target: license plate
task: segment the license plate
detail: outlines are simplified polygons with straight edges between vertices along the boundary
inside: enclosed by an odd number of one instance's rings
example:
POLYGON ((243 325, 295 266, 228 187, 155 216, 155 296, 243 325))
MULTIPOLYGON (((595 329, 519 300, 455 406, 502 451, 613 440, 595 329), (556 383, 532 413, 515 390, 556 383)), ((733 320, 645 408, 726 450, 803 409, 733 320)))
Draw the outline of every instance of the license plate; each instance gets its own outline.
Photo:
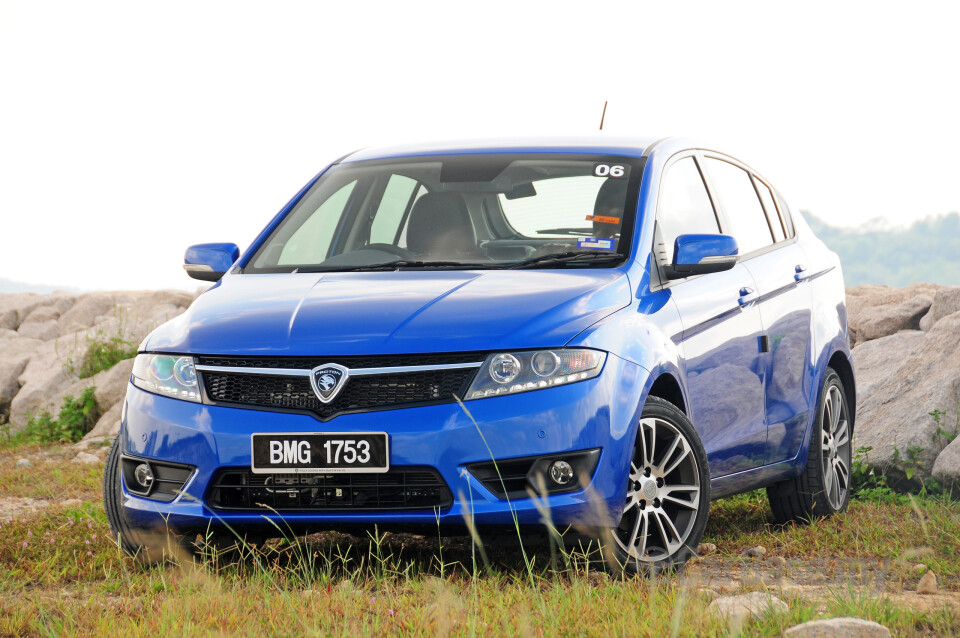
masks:
POLYGON ((298 433, 252 434, 252 473, 328 473, 387 472, 389 468, 389 446, 387 433, 355 432, 333 433, 298 433))

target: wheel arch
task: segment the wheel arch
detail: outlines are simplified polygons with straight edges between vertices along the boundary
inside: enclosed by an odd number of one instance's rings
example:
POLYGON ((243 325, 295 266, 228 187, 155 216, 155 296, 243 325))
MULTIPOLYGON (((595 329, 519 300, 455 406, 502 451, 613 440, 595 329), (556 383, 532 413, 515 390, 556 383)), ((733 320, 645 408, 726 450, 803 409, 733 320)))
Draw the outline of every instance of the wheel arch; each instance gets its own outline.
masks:
POLYGON ((829 357, 828 366, 834 370, 840 378, 847 399, 851 431, 855 428, 856 413, 856 388, 853 367, 848 357, 844 352, 837 350, 829 357))
POLYGON ((664 372, 655 378, 646 397, 654 396, 666 400, 675 406, 689 418, 689 412, 686 406, 686 401, 680 384, 674 375, 669 372, 664 372))

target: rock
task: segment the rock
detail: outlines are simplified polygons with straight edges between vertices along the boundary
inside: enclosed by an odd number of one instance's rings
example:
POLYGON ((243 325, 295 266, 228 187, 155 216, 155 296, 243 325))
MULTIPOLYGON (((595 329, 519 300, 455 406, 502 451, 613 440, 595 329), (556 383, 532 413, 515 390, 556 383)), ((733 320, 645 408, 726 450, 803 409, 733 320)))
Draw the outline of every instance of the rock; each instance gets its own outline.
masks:
POLYGON ((937 425, 929 413, 937 409, 942 410, 941 424, 957 424, 960 401, 960 313, 955 313, 938 321, 898 364, 892 363, 881 378, 875 381, 868 396, 858 403, 854 450, 866 445, 872 448, 867 457, 869 463, 885 473, 894 485, 905 478, 905 467, 914 470, 914 483, 931 476, 935 460, 947 444, 947 438, 936 434, 937 425))
POLYGON ((956 312, 960 312, 960 286, 950 286, 939 289, 934 296, 932 304, 929 311, 920 321, 919 326, 921 330, 926 331, 933 327, 936 322, 945 317, 956 312))
POLYGON ((708 607, 708 612, 716 614, 728 619, 743 619, 749 617, 759 617, 771 611, 777 613, 787 612, 789 608, 785 602, 775 596, 761 592, 751 592, 746 594, 731 596, 722 596, 712 601, 708 607))
POLYGON ((100 418, 92 430, 83 437, 82 442, 88 445, 93 442, 100 441, 107 437, 115 437, 119 434, 123 402, 122 400, 115 404, 105 413, 100 418))
POLYGON ((763 546, 747 547, 741 552, 741 556, 749 558, 762 558, 766 554, 766 550, 763 546))
POLYGON ((938 586, 936 576, 933 571, 927 571, 921 578, 916 589, 917 594, 925 595, 929 595, 938 593, 938 586))
POLYGON ((889 638, 892 633, 885 627, 878 623, 858 618, 842 617, 819 620, 815 620, 796 625, 786 630, 783 634, 784 638, 889 638))
POLYGON ((85 452, 79 452, 72 462, 87 465, 98 464, 102 462, 98 457, 92 454, 85 452))
POLYGON ((900 288, 890 288, 885 286, 871 285, 858 286, 847 289, 847 307, 851 346, 855 346, 863 342, 889 335, 905 329, 919 329, 919 322, 932 305, 934 296, 941 286, 922 283, 900 288))
POLYGON ((32 467, 32 462, 28 459, 25 458, 21 458, 16 461, 16 467, 32 467))
POLYGON ((852 350, 853 363, 856 374, 856 389, 858 405, 868 400, 878 382, 884 379, 918 348, 923 341, 924 332, 910 330, 862 343, 852 350))
POLYGON ((765 561, 770 567, 775 568, 782 568, 786 566, 786 562, 785 558, 778 556, 772 556, 765 561))
POLYGON ((25 338, 14 332, 5 330, 0 335, 0 421, 9 414, 12 401, 21 388, 20 378, 31 358, 44 343, 35 339, 25 338))
POLYGON ((947 488, 951 488, 956 494, 960 489, 960 436, 958 436, 941 451, 935 460, 932 471, 933 478, 947 488))
POLYGON ((708 556, 717 552, 717 546, 712 543, 702 543, 698 545, 696 552, 699 556, 708 556))
POLYGON ((96 388, 94 396, 98 406, 105 412, 122 401, 126 394, 128 384, 135 360, 131 358, 119 362, 111 368, 101 372, 91 377, 92 385, 96 388))

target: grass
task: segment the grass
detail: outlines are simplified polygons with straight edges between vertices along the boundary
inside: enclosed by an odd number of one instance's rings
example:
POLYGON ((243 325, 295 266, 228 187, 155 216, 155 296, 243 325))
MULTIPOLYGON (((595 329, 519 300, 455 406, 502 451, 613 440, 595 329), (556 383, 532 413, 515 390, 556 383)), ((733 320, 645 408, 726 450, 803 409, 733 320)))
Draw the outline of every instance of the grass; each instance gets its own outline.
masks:
MULTIPOLYGON (((487 547, 488 569, 475 553, 470 539, 435 539, 387 534, 364 539, 330 532, 297 539, 275 539, 238 562, 210 552, 198 565, 187 559, 148 569, 122 554, 110 538, 98 491, 102 467, 71 464, 72 451, 65 446, 21 446, 0 451, 0 498, 21 497, 51 499, 52 503, 35 514, 0 523, 0 635, 102 634, 131 635, 499 635, 777 636, 796 623, 819 617, 853 615, 878 621, 901 636, 960 635, 960 607, 902 601, 897 596, 916 585, 911 560, 898 566, 898 559, 917 544, 934 550, 922 559, 939 575, 941 588, 960 600, 960 505, 943 497, 855 500, 847 514, 801 527, 772 525, 762 491, 714 502, 705 540, 718 545, 718 555, 693 561, 686 573, 649 580, 609 578, 579 547, 552 565, 549 547, 487 547), (738 555, 745 546, 759 545, 789 561, 786 574, 797 579, 809 571, 828 571, 829 564, 879 566, 883 580, 879 591, 867 592, 843 578, 833 578, 813 597, 801 590, 769 588, 789 604, 789 611, 730 625, 706 611, 717 588, 698 585, 695 574, 765 568, 738 555), (13 459, 26 455, 37 457, 30 472, 14 466, 13 459), (69 497, 83 500, 83 505, 67 507, 58 504, 69 497)), ((735 590, 765 589, 742 581, 735 590)))
MULTIPOLYGON (((72 396, 64 396, 57 418, 53 417, 45 410, 36 415, 30 416, 27 425, 18 433, 0 438, 0 447, 15 447, 25 444, 74 443, 78 441, 93 428, 99 415, 94 397, 95 387, 86 387, 77 399, 72 396)), ((10 424, 4 424, 4 428, 8 430, 10 424)))

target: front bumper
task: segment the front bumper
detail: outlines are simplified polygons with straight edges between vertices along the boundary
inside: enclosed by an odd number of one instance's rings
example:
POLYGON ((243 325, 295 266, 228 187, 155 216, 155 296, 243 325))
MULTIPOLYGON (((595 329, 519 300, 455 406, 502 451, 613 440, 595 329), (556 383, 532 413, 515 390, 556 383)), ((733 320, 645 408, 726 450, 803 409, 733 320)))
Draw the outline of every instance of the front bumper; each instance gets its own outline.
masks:
POLYGON ((129 384, 121 433, 124 454, 197 467, 178 497, 169 503, 136 496, 123 487, 123 504, 128 520, 137 527, 165 526, 177 530, 191 530, 226 524, 237 527, 288 525, 296 529, 354 527, 408 528, 415 527, 462 528, 470 516, 478 527, 513 525, 541 525, 546 510, 555 525, 605 526, 620 519, 629 464, 647 373, 640 367, 609 354, 603 372, 595 379, 541 390, 465 402, 468 413, 456 403, 343 415, 322 423, 311 416, 198 404, 152 394, 129 384), (390 437, 390 466, 426 466, 436 469, 453 493, 453 504, 439 511, 364 511, 257 513, 215 510, 205 502, 212 477, 223 468, 250 468, 251 433, 385 431, 390 437), (497 497, 469 472, 466 465, 488 461, 592 449, 602 449, 596 471, 586 489, 534 499, 497 497))

